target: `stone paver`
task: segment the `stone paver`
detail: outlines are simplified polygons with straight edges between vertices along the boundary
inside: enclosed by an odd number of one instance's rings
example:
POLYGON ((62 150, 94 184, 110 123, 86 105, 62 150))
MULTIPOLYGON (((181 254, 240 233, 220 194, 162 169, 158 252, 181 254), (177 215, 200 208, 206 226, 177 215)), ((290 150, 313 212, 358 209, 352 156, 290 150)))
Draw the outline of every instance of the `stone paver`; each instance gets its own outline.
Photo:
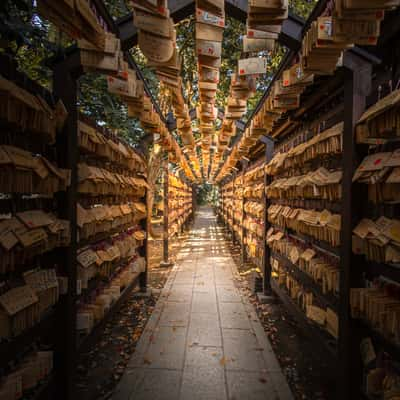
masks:
POLYGON ((220 229, 210 208, 201 208, 198 213, 190 236, 177 257, 177 265, 173 268, 152 315, 114 395, 113 400, 256 400, 266 399, 277 400, 294 400, 291 392, 253 307, 235 285, 234 275, 237 271, 220 229))

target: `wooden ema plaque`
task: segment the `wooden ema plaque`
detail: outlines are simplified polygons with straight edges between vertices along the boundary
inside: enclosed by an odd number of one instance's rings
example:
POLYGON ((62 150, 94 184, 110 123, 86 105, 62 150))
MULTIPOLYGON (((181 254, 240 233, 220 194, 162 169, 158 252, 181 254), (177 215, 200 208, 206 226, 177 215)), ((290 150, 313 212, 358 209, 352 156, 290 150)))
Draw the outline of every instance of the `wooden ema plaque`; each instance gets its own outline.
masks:
POLYGON ((170 38, 165 38, 158 36, 153 35, 145 31, 139 31, 139 37, 138 42, 141 49, 144 55, 151 61, 164 63, 169 61, 172 57, 174 53, 175 46, 175 42, 170 38))

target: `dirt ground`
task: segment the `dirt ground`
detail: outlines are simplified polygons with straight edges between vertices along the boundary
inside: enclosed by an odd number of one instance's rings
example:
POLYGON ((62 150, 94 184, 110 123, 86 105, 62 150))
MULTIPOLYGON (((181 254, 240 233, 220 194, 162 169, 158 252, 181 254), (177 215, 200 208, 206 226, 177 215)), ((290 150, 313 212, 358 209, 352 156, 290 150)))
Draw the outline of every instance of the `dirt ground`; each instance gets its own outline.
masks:
MULTIPOLYGON (((104 331, 91 350, 81 355, 77 373, 78 387, 77 400, 105 400, 110 398, 126 367, 148 319, 152 312, 158 296, 168 277, 171 268, 160 268, 159 265, 162 260, 163 243, 161 239, 151 239, 149 249, 149 287, 154 288, 152 297, 138 300, 133 293, 107 325, 104 331)), ((293 392, 296 400, 332 400, 334 395, 334 383, 330 377, 324 358, 315 353, 312 342, 304 335, 279 301, 274 301, 269 304, 260 304, 250 289, 251 285, 250 278, 252 274, 245 274, 251 266, 240 266, 240 248, 231 244, 231 252, 238 266, 239 272, 237 279, 242 291, 246 293, 257 310, 259 316, 293 392)), ((187 237, 186 233, 171 241, 169 253, 172 262, 187 237)), ((158 226, 154 229, 161 233, 162 227, 158 226)))

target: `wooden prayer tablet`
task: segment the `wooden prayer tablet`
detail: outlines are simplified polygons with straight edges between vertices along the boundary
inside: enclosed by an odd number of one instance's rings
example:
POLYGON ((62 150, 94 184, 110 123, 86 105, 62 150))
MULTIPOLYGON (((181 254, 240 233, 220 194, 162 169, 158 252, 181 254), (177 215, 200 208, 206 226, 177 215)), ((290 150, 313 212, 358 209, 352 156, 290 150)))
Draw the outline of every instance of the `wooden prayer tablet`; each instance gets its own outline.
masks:
POLYGON ((119 53, 110 54, 106 54, 101 52, 89 50, 81 50, 80 55, 81 59, 81 63, 85 71, 91 71, 106 74, 117 74, 120 66, 119 53))
POLYGON ((281 25, 274 25, 265 23, 249 17, 247 22, 249 31, 254 31, 252 32, 259 31, 257 32, 262 31, 268 34, 269 38, 272 38, 277 39, 281 31, 282 27, 281 25))
POLYGON ((331 74, 335 69, 343 50, 350 46, 344 42, 335 41, 332 30, 332 17, 319 17, 318 20, 313 22, 303 41, 302 58, 302 67, 305 72, 320 74, 331 74))
POLYGON ((157 62, 165 63, 169 61, 173 56, 175 47, 175 43, 172 39, 164 38, 156 36, 144 31, 139 31, 139 35, 138 42, 142 52, 150 61, 157 62))
POLYGON ((223 28, 217 26, 196 22, 195 33, 196 40, 202 40, 211 41, 222 42, 223 34, 223 28))
POLYGON ((191 128, 191 123, 190 119, 186 118, 177 118, 177 128, 178 130, 187 129, 191 128))
MULTIPOLYGON (((254 6, 250 6, 248 14, 250 24, 259 23, 262 25, 278 25, 282 24, 284 20, 288 19, 288 9, 282 9, 275 13, 272 13, 268 10, 262 7, 254 6)), ((264 2, 256 0, 255 3, 262 4, 264 2)))
POLYGON ((135 97, 136 91, 136 81, 132 80, 124 79, 120 79, 112 76, 108 76, 107 80, 108 90, 111 93, 122 96, 131 97, 135 97))
POLYGON ((219 69, 199 64, 198 66, 199 72, 199 77, 201 81, 218 83, 219 81, 219 69))
POLYGON ((336 40, 349 43, 353 43, 361 45, 376 45, 378 38, 380 34, 380 26, 381 22, 376 20, 369 21, 361 20, 345 19, 333 18, 333 35, 336 40))
POLYGON ((216 15, 223 17, 224 15, 224 0, 197 0, 196 5, 196 7, 206 11, 208 11, 216 15))
POLYGON ((221 66, 221 57, 213 58, 214 57, 209 57, 205 55, 198 54, 198 62, 201 66, 202 65, 214 68, 220 68, 221 66))
POLYGON ((230 98, 228 98, 228 102, 227 104, 229 108, 241 108, 246 107, 247 103, 247 101, 245 100, 230 98))
POLYGON ((155 35, 167 38, 171 38, 171 32, 173 28, 173 23, 171 19, 160 16, 140 10, 141 9, 134 9, 134 23, 137 28, 141 30, 146 31, 155 35))
POLYGON ((102 27, 101 27, 97 18, 89 4, 86 0, 75 0, 75 8, 76 10, 84 20, 86 24, 86 28, 88 24, 92 30, 102 36, 103 36, 103 41, 105 35, 102 27))
MULTIPOLYGON (((210 58, 216 58, 220 59, 221 55, 222 47, 220 42, 205 40, 196 40, 196 50, 198 55, 202 56, 206 56, 210 58)), ((203 64, 210 65, 206 63, 205 63, 203 64)), ((219 59, 219 63, 221 62, 219 59)))
POLYGON ((300 63, 293 65, 290 69, 283 71, 282 83, 283 87, 294 86, 300 85, 301 86, 307 86, 313 83, 314 79, 314 75, 309 73, 305 73, 300 63))
POLYGON ((105 41, 104 48, 100 49, 93 45, 92 43, 85 39, 78 40, 78 46, 80 49, 89 50, 95 52, 103 53, 113 55, 121 50, 120 43, 121 43, 119 39, 114 34, 110 33, 106 33, 105 36, 105 41))
POLYGON ((174 47, 173 56, 166 62, 156 62, 148 60, 148 61, 147 65, 152 68, 156 68, 158 70, 164 71, 165 73, 169 72, 170 74, 179 75, 180 69, 181 59, 177 51, 176 47, 174 47))
POLYGON ((282 12, 282 10, 284 10, 288 8, 288 2, 287 0, 281 1, 283 0, 250 0, 249 3, 249 7, 257 7, 264 8, 264 9, 272 14, 278 14, 282 12))
POLYGON ((375 14, 375 18, 383 18, 384 11, 382 10, 398 7, 400 4, 399 0, 376 1, 344 0, 339 0, 335 2, 335 10, 340 17, 345 16, 353 16, 353 14, 356 19, 358 14, 362 15, 368 12, 375 14))
POLYGON ((61 0, 56 4, 49 0, 38 0, 38 8, 40 15, 53 23, 61 30, 73 38, 76 39, 84 38, 100 49, 103 49, 105 44, 105 33, 96 16, 87 1, 83 0, 76 0, 72 4, 70 0, 61 0))
POLYGON ((157 76, 159 77, 160 81, 169 86, 170 86, 174 88, 178 88, 180 87, 179 82, 174 75, 172 78, 170 75, 160 71, 157 71, 157 76))
POLYGON ((51 144, 55 141, 56 128, 64 125, 66 117, 65 108, 61 101, 58 105, 55 110, 47 104, 47 102, 39 96, 35 96, 18 86, 14 83, 0 76, 0 92, 2 95, 2 100, 0 106, 0 120, 7 126, 11 126, 25 132, 29 132, 43 138, 51 144))
POLYGON ((284 86, 283 84, 283 80, 280 79, 275 82, 273 89, 273 94, 275 98, 279 98, 281 99, 286 97, 290 97, 302 93, 305 87, 298 85, 284 86))
POLYGON ((133 0, 132 4, 134 8, 145 9, 154 13, 154 14, 158 14, 167 17, 169 17, 169 11, 165 0, 133 0))
POLYGON ((203 10, 199 8, 196 8, 196 20, 197 22, 211 25, 216 26, 223 28, 225 24, 224 16, 215 15, 211 13, 208 11, 203 10))
POLYGON ((274 49, 275 45, 275 40, 273 39, 259 39, 249 38, 248 36, 244 36, 243 39, 243 51, 246 52, 252 52, 267 51, 271 51, 274 49))
POLYGON ((262 57, 254 57, 252 58, 242 59, 238 60, 238 69, 239 75, 246 75, 261 74, 266 73, 267 64, 266 58, 262 57))
POLYGON ((200 81, 199 84, 199 89, 201 90, 212 91, 216 91, 217 89, 217 83, 211 82, 204 82, 200 81))
POLYGON ((247 27, 247 38, 252 39, 272 39, 276 40, 278 38, 279 32, 266 31, 253 29, 248 26, 247 27))
POLYGON ((236 120, 241 118, 245 112, 246 111, 232 111, 226 110, 225 114, 225 118, 229 120, 236 120))

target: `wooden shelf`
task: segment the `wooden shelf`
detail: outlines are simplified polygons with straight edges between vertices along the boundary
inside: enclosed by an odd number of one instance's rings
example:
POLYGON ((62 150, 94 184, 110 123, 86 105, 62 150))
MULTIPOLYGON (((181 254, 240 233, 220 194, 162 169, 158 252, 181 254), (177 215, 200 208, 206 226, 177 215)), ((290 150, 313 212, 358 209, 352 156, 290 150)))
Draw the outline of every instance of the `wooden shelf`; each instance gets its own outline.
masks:
POLYGON ((340 200, 331 201, 320 199, 270 199, 271 204, 278 204, 284 206, 288 206, 294 208, 313 209, 317 211, 322 211, 326 209, 333 213, 341 213, 341 204, 340 200))
POLYGON ((317 299, 320 304, 324 307, 331 307, 337 314, 339 307, 339 298, 333 294, 324 294, 320 285, 317 283, 306 273, 284 256, 278 253, 272 252, 272 257, 278 260, 291 275, 292 275, 308 289, 310 290, 317 299))
POLYGON ((1 356, 0 361, 0 367, 6 366, 11 362, 21 358, 30 350, 37 339, 42 335, 49 335, 49 333, 56 333, 53 329, 55 324, 55 308, 50 309, 36 325, 26 330, 11 340, 6 340, 0 343, 0 352, 1 356))
POLYGON ((381 275, 397 282, 400 282, 400 264, 396 264, 380 263, 373 261, 367 261, 364 256, 364 260, 366 272, 368 272, 375 276, 379 276, 381 275))
POLYGON ((118 299, 112 304, 110 308, 107 312, 102 320, 98 322, 91 332, 86 336, 78 337, 78 352, 86 352, 93 344, 101 334, 106 324, 118 310, 128 297, 136 285, 138 280, 139 272, 137 275, 131 282, 123 291, 118 299))
POLYGON ((133 229, 139 225, 141 221, 139 221, 136 225, 128 224, 125 225, 118 228, 116 228, 106 232, 101 232, 90 237, 91 238, 81 239, 78 243, 78 249, 82 248, 89 245, 92 245, 105 240, 110 239, 110 237, 124 232, 128 230, 129 229, 133 229))
POLYGON ((390 355, 398 360, 400 359, 400 346, 386 338, 383 334, 374 329, 370 324, 362 319, 354 320, 361 332, 362 336, 366 337, 370 337, 376 346, 381 348, 385 351, 389 353, 390 355))
POLYGON ((309 320, 299 306, 293 302, 293 301, 283 288, 279 287, 275 279, 271 279, 271 288, 277 295, 290 313, 299 324, 299 326, 313 342, 321 348, 333 361, 329 364, 333 371, 335 370, 338 361, 337 356, 337 344, 335 339, 309 320))
POLYGON ((102 284, 107 285, 120 271, 122 269, 130 263, 130 261, 134 261, 135 257, 131 257, 129 258, 125 258, 117 263, 114 268, 113 272, 111 276, 107 278, 106 277, 102 277, 98 275, 88 281, 88 287, 83 289, 82 290, 81 294, 77 296, 77 301, 78 303, 83 300, 88 298, 95 290, 100 289, 102 284))

